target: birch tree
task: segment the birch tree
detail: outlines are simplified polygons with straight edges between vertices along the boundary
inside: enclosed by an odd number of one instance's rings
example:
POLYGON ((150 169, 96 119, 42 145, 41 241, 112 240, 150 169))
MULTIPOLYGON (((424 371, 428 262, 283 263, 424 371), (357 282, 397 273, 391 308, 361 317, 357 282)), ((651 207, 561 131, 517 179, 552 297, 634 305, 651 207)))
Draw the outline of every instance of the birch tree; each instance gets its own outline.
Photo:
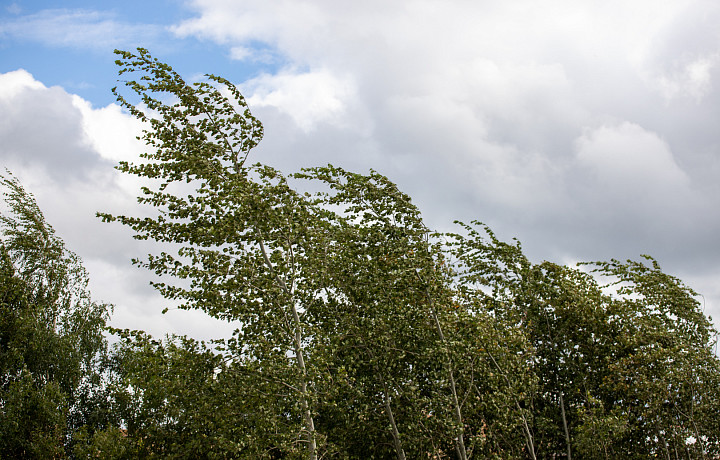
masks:
POLYGON ((307 200, 291 188, 279 172, 267 166, 247 163, 247 157, 263 136, 263 126, 250 112, 244 99, 235 86, 223 78, 209 75, 208 81, 188 84, 169 66, 151 57, 146 50, 140 48, 136 54, 118 51, 120 74, 136 77, 123 83, 138 100, 134 103, 119 90, 114 90, 120 104, 149 127, 142 134, 148 148, 141 163, 120 163, 118 170, 151 180, 137 200, 157 211, 153 217, 121 216, 104 213, 100 216, 107 221, 117 221, 132 228, 139 239, 149 239, 173 245, 173 250, 150 255, 134 262, 162 276, 168 275, 185 283, 154 281, 154 285, 166 298, 179 302, 179 308, 203 310, 212 316, 238 323, 236 359, 260 362, 264 378, 280 381, 293 392, 297 404, 289 417, 297 420, 296 434, 310 459, 317 458, 319 441, 314 419, 316 369, 308 352, 312 310, 322 303, 318 252, 322 246, 323 229, 319 228, 307 200))

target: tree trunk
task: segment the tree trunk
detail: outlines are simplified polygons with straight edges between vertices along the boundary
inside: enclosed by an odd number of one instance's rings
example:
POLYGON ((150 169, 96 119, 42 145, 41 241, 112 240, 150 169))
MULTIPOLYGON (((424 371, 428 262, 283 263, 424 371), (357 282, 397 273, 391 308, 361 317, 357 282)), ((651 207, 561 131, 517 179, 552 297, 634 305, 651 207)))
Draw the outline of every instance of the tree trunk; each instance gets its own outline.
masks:
POLYGON ((467 460, 467 453, 464 441, 464 423, 457 393, 452 364, 452 361, 438 317, 432 305, 429 294, 428 295, 428 300, 435 323, 436 329, 445 351, 452 396, 456 419, 459 427, 459 432, 456 441, 456 446, 460 460, 467 460))
POLYGON ((564 403, 563 394, 561 391, 559 395, 560 402, 561 412, 566 443, 567 451, 567 456, 568 460, 572 460, 571 453, 571 449, 569 432, 567 423, 564 403))
POLYGON ((400 438, 399 432, 395 421, 392 409, 390 402, 390 397, 388 388, 385 380, 383 377, 384 397, 384 402, 386 411, 391 425, 394 444, 398 460, 406 460, 405 453, 401 443, 400 438))
POLYGON ((523 432, 525 436, 526 440, 526 445, 529 451, 532 460, 536 460, 537 459, 535 451, 532 433, 529 426, 526 416, 522 413, 522 409, 519 402, 515 401, 516 407, 521 415, 523 422, 523 432))
POLYGON ((290 300, 290 305, 294 327, 294 349, 298 368, 300 372, 300 401, 305 422, 305 428, 307 440, 308 456, 308 460, 317 460, 317 445, 315 428, 309 401, 307 386, 307 372, 302 345, 302 325, 294 299, 293 292, 287 285, 282 278, 278 276, 267 254, 262 237, 262 233, 260 233, 259 243, 264 259, 266 265, 273 274, 278 285, 286 294, 290 300))
MULTIPOLYGON (((515 405, 519 412, 523 422, 523 432, 525 436, 526 440, 526 445, 531 456, 532 460, 536 460, 537 458, 534 446, 533 436, 526 418, 518 401, 515 399, 515 405)), ((508 386, 510 386, 510 382, 506 374, 499 365, 491 353, 487 352, 493 363, 498 372, 502 375, 508 386)), ((480 394, 480 393, 476 386, 477 393, 480 394)))
MULTIPOLYGON (((447 367, 456 419, 459 431, 456 441, 456 447, 460 460, 468 460, 467 451, 464 442, 464 424, 462 412, 457 394, 456 383, 454 377, 452 357, 451 357, 444 334, 429 291, 426 287, 426 299, 435 324, 436 330, 443 346, 446 357, 447 367)), ((418 273, 418 278, 423 281, 422 277, 418 273)))
POLYGON ((300 326, 300 321, 297 309, 293 302, 292 307, 292 312, 295 325, 295 349, 297 364, 302 374, 301 385, 301 403, 304 415, 307 433, 308 451, 308 458, 311 460, 317 460, 317 448, 314 423, 308 400, 307 385, 307 374, 302 347, 302 334, 300 326))

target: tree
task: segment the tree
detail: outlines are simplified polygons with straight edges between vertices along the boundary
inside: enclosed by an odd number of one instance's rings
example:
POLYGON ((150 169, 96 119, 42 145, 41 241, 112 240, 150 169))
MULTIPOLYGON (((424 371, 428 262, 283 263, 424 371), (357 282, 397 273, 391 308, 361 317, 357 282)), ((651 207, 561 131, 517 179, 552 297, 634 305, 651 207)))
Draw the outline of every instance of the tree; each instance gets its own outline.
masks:
POLYGON ((717 410, 720 396, 716 383, 720 374, 719 359, 712 353, 715 331, 701 310, 695 293, 679 280, 662 272, 657 262, 646 256, 651 265, 635 261, 584 264, 594 269, 590 273, 546 262, 534 265, 523 255, 520 245, 500 242, 486 226, 480 231, 465 225, 468 236, 454 235, 454 251, 460 262, 463 285, 477 285, 488 311, 509 324, 517 324, 526 332, 532 354, 527 367, 540 384, 533 393, 530 431, 538 456, 581 454, 585 458, 633 458, 690 456, 703 457, 717 454, 719 432, 714 417, 705 415, 717 410), (610 280, 610 284, 600 284, 597 278, 610 280))
POLYGON ((695 292, 675 277, 663 273, 657 261, 645 255, 645 261, 628 261, 624 263, 615 260, 593 264, 596 272, 612 281, 617 293, 609 307, 611 315, 606 321, 616 328, 613 346, 613 361, 608 367, 608 374, 603 382, 603 405, 614 415, 621 416, 625 423, 622 436, 617 439, 616 448, 620 453, 674 457, 679 455, 700 458, 712 458, 720 454, 720 435, 716 415, 720 406, 720 363, 712 351, 716 332, 702 311, 695 292))
POLYGON ((323 209, 338 209, 325 215, 330 244, 327 249, 328 302, 323 316, 316 320, 333 374, 342 373, 342 390, 348 396, 334 400, 321 419, 330 437, 356 455, 395 456, 400 459, 440 450, 451 437, 445 411, 434 411, 433 402, 441 376, 437 351, 437 336, 428 311, 426 286, 422 276, 432 271, 435 262, 429 253, 428 233, 418 211, 409 198, 385 177, 373 171, 368 175, 355 174, 333 166, 307 170, 292 177, 317 181, 331 190, 317 194, 317 202, 323 209))
POLYGON ((261 123, 252 116, 240 92, 227 80, 209 74, 205 82, 188 84, 173 70, 141 49, 135 54, 118 50, 120 73, 140 76, 124 83, 132 96, 114 92, 125 109, 148 125, 143 137, 150 149, 137 164, 121 163, 117 169, 148 180, 138 200, 151 208, 150 217, 100 215, 105 221, 117 221, 135 230, 136 238, 156 240, 169 248, 134 262, 161 277, 152 283, 169 300, 239 324, 233 338, 209 347, 181 337, 158 342, 139 332, 124 331, 113 361, 113 398, 128 429, 123 451, 147 456, 220 455, 254 458, 369 458, 545 458, 561 456, 646 458, 655 455, 717 455, 718 445, 717 413, 720 366, 711 351, 714 330, 699 308, 693 292, 676 279, 663 273, 655 262, 594 263, 595 271, 528 260, 518 242, 502 243, 487 226, 474 222, 449 235, 430 232, 410 198, 380 173, 356 174, 334 166, 312 168, 287 176, 261 163, 247 164, 248 155, 264 135, 261 123), (598 280, 609 277, 618 280, 616 292, 598 280), (296 181, 317 192, 297 192, 296 181))
POLYGON ((173 337, 161 342, 140 331, 112 330, 122 339, 115 345, 110 362, 109 391, 116 415, 124 427, 123 436, 112 444, 91 446, 101 456, 108 457, 108 448, 123 452, 119 457, 132 458, 236 458, 240 456, 261 458, 262 450, 254 449, 261 441, 250 448, 235 434, 243 430, 252 431, 261 439, 266 436, 261 427, 253 427, 248 402, 257 400, 248 397, 249 389, 253 387, 246 379, 228 379, 231 372, 222 356, 202 343, 187 338, 173 337))
POLYGON ((134 115, 151 126, 143 136, 151 150, 143 155, 148 162, 136 165, 122 162, 119 170, 158 181, 155 187, 145 187, 138 202, 156 207, 159 213, 154 219, 101 214, 106 221, 119 221, 137 231, 137 237, 182 245, 175 255, 164 252, 137 263, 161 275, 171 275, 189 281, 189 287, 159 283, 154 284, 165 297, 181 301, 181 308, 199 308, 216 317, 239 322, 237 360, 261 363, 263 378, 280 382, 293 391, 296 403, 288 416, 297 425, 296 434, 302 437, 310 458, 317 458, 318 440, 314 418, 317 370, 307 353, 313 310, 324 303, 322 277, 324 230, 310 202, 291 188, 279 172, 262 164, 247 165, 245 161, 250 151, 262 137, 262 124, 251 115, 242 96, 229 81, 208 75, 210 81, 222 86, 230 98, 207 82, 188 84, 167 65, 152 58, 146 50, 139 49, 137 55, 118 51, 120 73, 140 72, 140 79, 126 82, 126 86, 140 96, 146 109, 136 107, 118 93, 118 101, 134 115), (171 104, 156 98, 157 94, 173 98, 171 104), (192 182, 194 192, 179 185, 192 182))
POLYGON ((78 257, 67 249, 44 218, 32 195, 26 192, 17 179, 9 174, 1 177, 8 212, 1 215, 2 239, 0 246, 0 392, 0 456, 9 458, 32 457, 61 457, 72 451, 74 435, 81 429, 92 430, 103 423, 105 406, 97 399, 99 376, 97 370, 98 361, 105 349, 103 330, 110 306, 93 302, 87 289, 87 274, 78 257))

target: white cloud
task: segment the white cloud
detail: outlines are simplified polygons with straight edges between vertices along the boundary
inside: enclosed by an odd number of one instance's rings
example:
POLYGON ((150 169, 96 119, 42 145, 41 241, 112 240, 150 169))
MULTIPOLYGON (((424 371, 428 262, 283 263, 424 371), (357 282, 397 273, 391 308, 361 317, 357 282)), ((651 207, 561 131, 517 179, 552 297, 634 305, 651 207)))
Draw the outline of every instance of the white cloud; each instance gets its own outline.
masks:
MULTIPOLYGON (((580 131, 600 118, 635 119, 638 111, 651 114, 664 103, 662 96, 649 93, 647 75, 681 55, 683 43, 690 45, 691 40, 668 38, 679 30, 691 35, 696 24, 694 11, 706 11, 712 3, 693 0, 666 2, 646 1, 566 2, 558 0, 540 3, 531 1, 447 2, 434 1, 366 2, 349 6, 323 0, 282 2, 211 0, 191 1, 199 16, 179 24, 174 30, 182 36, 196 35, 230 45, 240 58, 247 59, 258 42, 270 47, 287 58, 289 66, 246 87, 257 104, 275 104, 288 113, 301 113, 300 105, 313 112, 313 100, 331 114, 342 106, 336 75, 353 82, 358 102, 374 122, 402 132, 411 118, 417 134, 432 128, 439 138, 452 127, 452 135, 466 140, 471 132, 485 143, 510 146, 522 154, 527 151, 566 161, 573 153, 574 141, 580 131), (444 117, 451 117, 447 124, 437 122, 444 117)), ((702 96, 712 87, 714 59, 707 53, 683 63, 680 80, 687 93, 702 96)), ((470 142, 464 147, 473 149, 480 144, 470 142)), ((720 44, 711 40, 711 48, 720 49, 720 44)), ((407 137, 408 148, 412 148, 412 139, 407 137)))
POLYGON ((677 97, 689 96, 696 101, 700 101, 704 97, 712 90, 712 73, 720 61, 720 55, 714 54, 711 56, 703 56, 688 62, 680 66, 670 73, 665 73, 655 76, 652 82, 658 89, 666 100, 671 100, 677 97))
MULTIPOLYGON (((443 225, 453 219, 488 221, 502 237, 518 236, 535 258, 578 260, 633 257, 644 251, 658 256, 665 267, 717 266, 719 258, 720 206, 720 157, 718 72, 720 3, 713 0, 566 1, 492 0, 482 2, 426 0, 339 2, 327 0, 194 0, 188 3, 198 15, 172 28, 177 35, 222 43, 236 66, 270 61, 278 70, 238 84, 267 130, 256 157, 286 170, 330 162, 363 171, 371 167, 390 176, 420 204, 431 225, 443 225)), ((59 125, 99 159, 115 161, 136 148, 122 138, 132 124, 113 106, 97 109, 76 101, 59 125)), ((114 37, 129 34, 109 16, 75 17, 66 10, 57 22, 39 16, 26 28, 3 32, 63 43, 61 32, 78 23, 88 32, 82 40, 97 38, 95 25, 107 20, 114 37), (44 25, 57 32, 42 33, 44 25)), ((25 121, 29 111, 12 108, 25 121)))
POLYGON ((586 129, 576 142, 577 158, 580 165, 589 169, 600 183, 609 188, 633 189, 647 194, 661 192, 676 192, 690 184, 687 176, 676 163, 669 145, 658 135, 630 122, 624 122, 616 125, 603 125, 594 129, 586 129))
POLYGON ((229 337, 238 325, 211 318, 202 311, 188 311, 171 308, 165 315, 161 312, 172 305, 147 284, 147 273, 135 268, 111 263, 99 258, 89 258, 84 261, 87 269, 92 275, 90 288, 96 300, 112 302, 118 305, 111 319, 111 325, 116 328, 139 329, 158 337, 168 334, 189 335, 199 339, 229 337))
MULTIPOLYGON (((92 119, 97 112, 89 108, 89 104, 57 87, 47 88, 26 72, 13 72, 0 75, 0 83, 21 76, 23 84, 0 86, 0 161, 22 179, 27 188, 37 195, 51 223, 59 228, 71 244, 76 244, 88 253, 96 251, 110 253, 114 250, 102 238, 103 232, 85 234, 88 229, 98 230, 95 214, 103 204, 125 201, 125 207, 132 204, 132 197, 118 188, 112 163, 100 155, 85 130, 84 125, 94 126, 98 131, 121 130, 127 126, 118 119, 92 119), (99 128, 103 122, 110 123, 103 129, 99 128)), ((117 135, 132 138, 135 133, 130 130, 117 135)))
POLYGON ((303 73, 284 73, 276 75, 265 75, 244 83, 243 87, 248 89, 252 95, 248 99, 248 103, 254 107, 272 107, 291 117, 298 126, 306 132, 314 129, 318 123, 341 124, 345 113, 349 106, 356 101, 355 89, 352 81, 335 76, 330 71, 322 70, 303 73))
POLYGON ((33 165, 39 169, 43 169, 57 180, 85 180, 90 177, 88 173, 96 166, 99 160, 84 142, 80 125, 83 116, 72 105, 72 97, 59 87, 47 88, 25 71, 15 71, 0 76, 0 81, 8 85, 0 85, 0 135, 2 142, 0 149, 3 160, 26 166, 33 165))
POLYGON ((230 49, 230 58, 234 60, 238 60, 242 61, 248 59, 253 55, 253 51, 249 47, 241 46, 235 46, 230 49))
POLYGON ((31 74, 23 69, 0 74, 0 89, 1 87, 0 96, 6 100, 12 98, 20 92, 27 89, 38 89, 45 88, 43 84, 33 78, 31 74))
POLYGON ((103 158, 115 162, 136 160, 145 149, 144 143, 136 138, 141 134, 143 127, 141 122, 125 113, 117 104, 111 104, 103 108, 94 109, 89 102, 76 95, 72 95, 72 105, 79 110, 82 115, 82 127, 87 140, 95 151, 103 158))
POLYGON ((700 224, 720 231, 719 192, 712 171, 720 171, 716 83, 720 45, 716 26, 720 4, 711 0, 550 2, 492 0, 483 2, 424 0, 341 3, 324 0, 280 1, 193 0, 190 4, 198 14, 173 29, 180 35, 212 40, 240 50, 236 56, 251 61, 255 49, 268 49, 287 63, 274 75, 262 76, 262 84, 240 85, 268 127, 262 153, 295 166, 297 156, 343 164, 362 170, 372 167, 390 175, 420 203, 427 217, 438 223, 438 217, 487 220, 507 236, 520 236, 544 258, 552 258, 555 249, 580 260, 616 248, 628 257, 646 251, 680 261, 698 260, 701 244, 713 244, 709 235, 698 236, 700 224), (291 116, 298 123, 305 119, 304 132, 277 120, 270 106, 291 116), (684 252, 665 243, 680 240, 691 241, 684 252), (313 78, 317 85, 301 81, 317 73, 336 79, 313 78), (352 82, 351 91, 338 90, 338 82, 352 82))
POLYGON ((586 230, 588 236, 597 232, 609 247, 614 244, 619 248, 630 243, 637 246, 636 253, 659 253, 677 247, 669 242, 684 235, 694 234, 699 238, 699 233, 693 227, 706 218, 702 209, 708 205, 708 197, 699 193, 688 175, 679 165, 669 144, 656 133, 630 122, 604 124, 594 128, 586 128, 575 142, 576 156, 568 171, 568 189, 572 195, 572 207, 585 225, 595 225, 591 230, 586 230))
POLYGON ((121 214, 138 214, 136 199, 138 181, 115 172, 112 167, 119 160, 136 160, 143 147, 135 138, 141 129, 136 121, 114 104, 98 109, 93 108, 89 102, 58 87, 47 87, 24 70, 0 74, 0 164, 10 169, 36 198, 47 219, 70 249, 82 257, 90 272, 92 292, 95 298, 116 305, 112 324, 118 327, 147 329, 156 334, 173 333, 191 334, 200 339, 227 335, 232 328, 226 323, 214 321, 199 312, 161 315, 162 309, 169 304, 148 287, 149 274, 132 266, 129 259, 154 251, 152 245, 133 240, 131 230, 117 224, 104 224, 94 215, 99 211, 121 214))
POLYGON ((286 0, 270 4, 260 1, 254 1, 241 3, 237 2, 207 1, 202 0, 190 3, 201 11, 201 17, 184 21, 173 29, 175 33, 181 36, 198 35, 222 42, 252 39, 259 35, 266 39, 268 34, 275 34, 281 31, 280 27, 284 26, 285 30, 296 29, 299 23, 311 30, 315 26, 321 26, 325 19, 321 10, 309 2, 286 0))
MULTIPOLYGON (((566 237, 557 241, 571 254, 581 252, 596 254, 592 259, 631 258, 643 254, 650 254, 658 258, 663 266, 671 272, 681 270, 686 273, 702 273, 706 264, 717 265, 719 247, 712 235, 720 228, 719 215, 712 210, 720 198, 716 193, 708 193, 682 166, 675 149, 659 134, 632 122, 605 123, 592 128, 586 128, 576 140, 574 160, 568 166, 566 181, 569 199, 563 213, 557 215, 566 227, 560 231, 566 237)), ((712 300, 713 309, 720 307, 720 297, 712 300)))
MULTIPOLYGON (((377 123, 404 124, 403 118, 376 120, 400 100, 432 100, 440 105, 428 105, 424 111, 429 121, 442 105, 455 104, 468 118, 454 120, 460 126, 480 120, 491 142, 507 143, 510 138, 522 150, 557 149, 564 142, 563 151, 568 155, 578 130, 592 121, 593 111, 624 119, 632 118, 632 97, 646 97, 649 71, 651 51, 672 24, 676 15, 694 5, 692 0, 669 2, 567 2, 559 0, 541 3, 529 1, 450 2, 430 1, 366 2, 350 5, 321 0, 270 2, 260 1, 196 0, 190 3, 199 12, 197 17, 182 22, 172 30, 182 36, 197 36, 229 45, 234 58, 252 60, 259 48, 269 47, 287 62, 262 97, 275 90, 277 99, 289 100, 288 92, 304 89, 290 86, 294 74, 299 81, 318 73, 352 81, 358 95, 359 113, 371 115, 377 123)), ((712 83, 706 67, 695 64, 690 72, 694 94, 704 94, 712 83)), ((317 103, 324 107, 332 99, 321 93, 317 103)), ((294 97, 303 101, 306 93, 295 92, 294 97)), ((660 96, 649 104, 663 103, 660 96)))
POLYGON ((695 0, 682 5, 667 21, 656 28, 656 33, 649 37, 647 45, 634 58, 639 73, 646 83, 670 103, 679 99, 690 99, 696 103, 700 102, 710 94, 713 88, 712 81, 716 77, 720 54, 720 36, 717 30, 717 24, 720 19, 720 4, 710 0, 695 0))

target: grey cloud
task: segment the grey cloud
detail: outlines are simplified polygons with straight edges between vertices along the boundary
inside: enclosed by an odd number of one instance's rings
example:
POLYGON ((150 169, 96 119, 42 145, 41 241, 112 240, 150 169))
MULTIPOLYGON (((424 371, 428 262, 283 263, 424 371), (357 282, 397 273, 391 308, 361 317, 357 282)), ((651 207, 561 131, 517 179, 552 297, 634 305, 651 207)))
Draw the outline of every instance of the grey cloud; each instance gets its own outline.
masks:
POLYGON ((111 167, 109 163, 101 159, 91 148, 84 137, 80 112, 73 106, 71 96, 58 87, 38 90, 26 88, 0 99, 0 136, 3 140, 0 150, 0 159, 7 163, 14 163, 30 168, 43 168, 47 174, 59 183, 65 183, 71 180, 91 180, 95 171, 111 167))
MULTIPOLYGON (((374 168, 396 181, 418 203, 432 227, 449 231, 451 221, 479 219, 491 225, 502 239, 519 238, 532 258, 560 261, 637 257, 642 252, 657 256, 664 268, 709 286, 710 273, 720 273, 720 198, 719 71, 720 42, 716 26, 720 10, 713 1, 662 2, 506 2, 382 2, 353 4, 351 13, 332 2, 307 1, 288 9, 278 3, 259 1, 197 0, 198 17, 175 28, 177 34, 215 40, 231 48, 265 49, 289 65, 275 74, 239 84, 267 131, 254 157, 288 171, 331 162, 359 172, 374 168), (316 102, 311 89, 325 98, 316 102), (309 92, 297 95, 298 87, 309 92)), ((24 151, 26 164, 47 164, 54 180, 88 178, 106 166, 79 135, 78 115, 57 90, 46 90, 47 102, 29 100, 9 108, 16 114, 8 121, 22 137, 3 130, 14 155, 24 151), (42 112, 45 102, 57 108, 42 112), (48 154, 53 146, 60 156, 48 154)), ((137 247, 124 246, 110 251, 97 242, 85 242, 88 252, 118 267, 125 254, 139 255, 137 247)), ((117 230, 98 230, 86 225, 113 242, 128 239, 117 230)), ((97 16, 87 19, 66 17, 63 21, 96 24, 113 18, 97 16)), ((709 293, 710 308, 720 312, 720 295, 709 293)), ((113 206, 129 206, 122 197, 113 206)))
MULTIPOLYGON (((159 313, 166 305, 148 285, 149 274, 130 265, 130 258, 140 257, 155 249, 150 243, 133 240, 131 231, 119 225, 105 224, 95 217, 95 212, 135 213, 135 190, 129 194, 119 182, 112 162, 103 158, 87 137, 83 117, 99 115, 88 108, 84 115, 73 101, 73 97, 58 87, 46 88, 25 71, 0 75, 0 166, 9 168, 36 198, 46 218, 69 248, 83 259, 90 272, 91 288, 95 299, 116 304, 114 324, 120 327, 147 328, 156 333, 175 332, 193 332, 192 320, 181 317, 163 318, 159 313), (154 306, 152 314, 146 310, 154 306)), ((198 331, 204 338, 212 337, 209 325, 198 331)), ((100 118, 101 122, 112 123, 114 119, 100 118)), ((134 136, 129 130, 125 135, 134 136)), ((120 123, 116 127, 127 128, 120 123)))
MULTIPOLYGON (((717 89, 720 60, 719 6, 710 1, 571 4, 564 2, 525 2, 512 8, 506 3, 429 2, 360 7, 348 15, 321 1, 306 2, 314 22, 295 21, 268 3, 250 2, 241 8, 220 0, 195 1, 200 17, 185 23, 183 31, 226 41, 232 46, 242 46, 252 40, 273 46, 299 68, 324 69, 332 74, 353 76, 357 97, 346 121, 368 127, 367 132, 327 125, 305 134, 269 107, 260 114, 267 127, 264 152, 282 164, 331 162, 385 172, 412 195, 435 226, 446 226, 449 219, 480 219, 492 225, 503 238, 519 237, 535 259, 574 260, 636 257, 643 252, 656 255, 667 269, 700 277, 709 267, 720 267, 720 208, 720 137, 718 133, 720 93, 717 89), (260 18, 240 33, 227 28, 234 18, 260 18)), ((720 298, 714 298, 714 308, 720 311, 720 298)))

